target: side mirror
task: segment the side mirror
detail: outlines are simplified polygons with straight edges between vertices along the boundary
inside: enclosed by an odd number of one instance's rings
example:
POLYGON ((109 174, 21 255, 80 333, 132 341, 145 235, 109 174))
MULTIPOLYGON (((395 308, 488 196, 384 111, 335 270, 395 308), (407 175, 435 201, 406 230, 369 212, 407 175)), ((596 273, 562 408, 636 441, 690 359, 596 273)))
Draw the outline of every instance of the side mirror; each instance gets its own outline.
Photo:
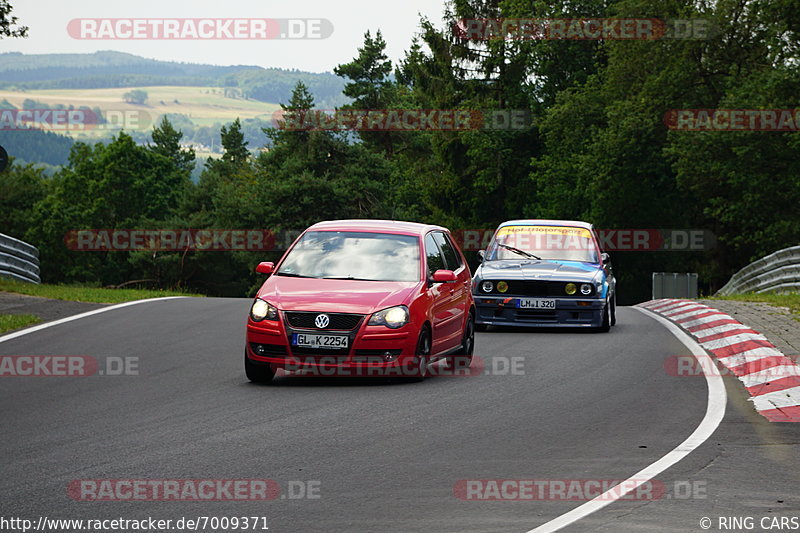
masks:
POLYGON ((481 263, 485 261, 485 250, 479 250, 477 253, 478 256, 481 263))
POLYGON ((602 264, 605 265, 609 264, 611 260, 610 255, 607 253, 602 253, 601 256, 602 264))
POLYGON ((448 283, 457 281, 457 276, 453 271, 449 270, 438 270, 433 273, 432 278, 433 283, 448 283))
POLYGON ((263 274, 271 274, 274 269, 274 262, 262 262, 256 267, 255 272, 263 274))

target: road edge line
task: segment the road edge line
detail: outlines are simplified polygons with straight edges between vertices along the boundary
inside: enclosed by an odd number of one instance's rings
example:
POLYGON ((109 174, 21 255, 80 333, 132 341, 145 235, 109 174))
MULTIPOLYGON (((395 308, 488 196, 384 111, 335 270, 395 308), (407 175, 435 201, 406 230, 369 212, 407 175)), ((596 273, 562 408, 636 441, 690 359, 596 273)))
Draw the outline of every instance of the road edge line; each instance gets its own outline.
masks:
MULTIPOLYGON (((566 527, 615 502, 677 463, 710 438, 719 426, 725 414, 727 399, 726 389, 721 375, 710 375, 704 372, 708 389, 706 414, 693 433, 680 444, 661 458, 630 477, 617 486, 624 485, 628 490, 623 491, 613 488, 572 510, 526 532, 528 533, 547 533, 554 532, 566 527)), ((660 315, 645 309, 633 307, 658 321, 686 346, 699 363, 701 368, 715 368, 713 359, 696 341, 676 325, 660 315)))
POLYGON ((126 302, 105 307, 70 316, 30 327, 1 336, 0 337, 0 343, 4 342, 54 326, 59 325, 90 316, 134 305, 145 303, 186 298, 185 296, 173 296, 169 297, 151 298, 126 302))

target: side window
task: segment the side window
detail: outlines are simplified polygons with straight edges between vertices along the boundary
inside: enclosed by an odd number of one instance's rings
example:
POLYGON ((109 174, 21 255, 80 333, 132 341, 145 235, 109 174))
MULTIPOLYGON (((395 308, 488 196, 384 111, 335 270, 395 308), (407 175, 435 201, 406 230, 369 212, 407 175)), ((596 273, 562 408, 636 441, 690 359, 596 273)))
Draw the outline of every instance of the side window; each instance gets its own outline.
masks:
POLYGON ((436 270, 445 269, 443 257, 439 248, 431 233, 425 236, 425 251, 427 259, 428 273, 429 276, 433 274, 436 270))
POLYGON ((455 271, 462 265, 458 254, 449 240, 444 233, 438 232, 433 233, 434 239, 439 246, 442 252, 448 269, 455 271))

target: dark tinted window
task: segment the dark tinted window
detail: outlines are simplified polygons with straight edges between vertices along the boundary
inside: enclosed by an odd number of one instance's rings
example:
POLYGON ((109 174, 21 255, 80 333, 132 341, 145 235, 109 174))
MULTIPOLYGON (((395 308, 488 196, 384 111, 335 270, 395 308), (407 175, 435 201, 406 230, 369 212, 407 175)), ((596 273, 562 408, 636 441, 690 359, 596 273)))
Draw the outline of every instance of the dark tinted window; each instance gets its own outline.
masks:
POLYGON ((439 246, 443 254, 447 267, 447 269, 455 271, 462 265, 458 254, 455 250, 452 244, 445 234, 440 232, 433 233, 434 239, 439 246))
POLYGON ((444 260, 437 244, 433 238, 432 234, 428 234, 425 239, 425 250, 427 257, 428 273, 431 274, 437 270, 445 269, 444 260))

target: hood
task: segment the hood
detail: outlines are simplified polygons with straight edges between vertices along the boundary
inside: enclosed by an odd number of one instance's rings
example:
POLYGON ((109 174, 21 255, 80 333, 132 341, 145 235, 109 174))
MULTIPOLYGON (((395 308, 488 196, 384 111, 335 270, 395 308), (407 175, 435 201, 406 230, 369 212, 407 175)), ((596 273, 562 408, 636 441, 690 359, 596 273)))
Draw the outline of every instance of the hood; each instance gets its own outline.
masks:
POLYGON ((571 261, 530 260, 523 259, 521 260, 510 260, 488 261, 482 263, 476 271, 475 277, 480 279, 493 280, 556 281, 565 281, 588 282, 594 281, 602 272, 600 266, 595 264, 571 261))
POLYGON ((271 276, 259 290, 258 297, 268 301, 282 310, 297 311, 319 311, 348 313, 369 314, 384 308, 409 303, 412 295, 418 288, 420 282, 396 282, 341 280, 330 280, 307 278, 297 278, 278 276, 271 276))

